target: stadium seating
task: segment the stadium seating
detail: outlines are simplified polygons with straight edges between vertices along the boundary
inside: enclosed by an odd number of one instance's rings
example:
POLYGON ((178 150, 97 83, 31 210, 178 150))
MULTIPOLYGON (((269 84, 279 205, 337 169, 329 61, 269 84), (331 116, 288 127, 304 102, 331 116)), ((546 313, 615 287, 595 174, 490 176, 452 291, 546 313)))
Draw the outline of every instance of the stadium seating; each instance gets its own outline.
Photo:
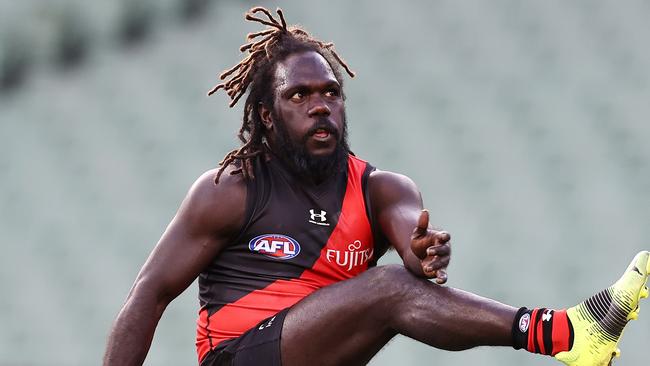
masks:
MULTIPOLYGON (((640 0, 620 3, 599 1, 390 2, 336 0, 325 3, 295 2, 284 7, 289 22, 299 22, 325 40, 331 40, 359 77, 345 80, 352 150, 379 167, 407 174, 418 183, 434 223, 452 232, 454 251, 449 284, 516 305, 568 307, 611 283, 636 251, 648 248, 650 208, 650 66, 648 4, 640 0)), ((109 329, 139 269, 194 179, 237 144, 235 134, 241 122, 241 106, 228 110, 224 94, 205 97, 220 71, 239 61, 238 47, 254 28, 241 19, 250 2, 214 2, 196 22, 180 22, 180 1, 24 1, 0 2, 0 67, 10 61, 12 40, 20 39, 26 65, 24 81, 0 93, 0 235, 4 254, 0 255, 0 365, 98 365, 109 329), (124 48, 120 32, 129 13, 146 12, 150 28, 142 40, 124 48), (62 28, 81 41, 85 57, 70 67, 59 67, 62 28)), ((519 351, 478 349, 463 353, 438 352, 401 337, 374 359, 372 365, 416 365, 427 359, 439 365, 546 365, 552 362, 519 351)), ((166 311, 154 341, 147 365, 191 364, 195 359, 193 340, 197 305, 195 284, 166 311)), ((622 343, 624 364, 644 364, 650 329, 633 323, 622 343)), ((383 261, 397 262, 394 252, 383 261)))

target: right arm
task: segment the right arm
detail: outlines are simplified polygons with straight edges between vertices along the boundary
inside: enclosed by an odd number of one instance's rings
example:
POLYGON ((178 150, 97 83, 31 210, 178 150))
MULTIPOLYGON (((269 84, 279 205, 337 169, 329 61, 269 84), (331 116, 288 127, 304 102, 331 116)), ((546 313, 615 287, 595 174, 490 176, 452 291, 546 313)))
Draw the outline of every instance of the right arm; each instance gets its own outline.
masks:
POLYGON ((451 252, 448 233, 432 229, 429 225, 429 214, 423 207, 421 195, 415 183, 409 177, 386 171, 376 170, 370 174, 368 181, 368 188, 374 215, 383 234, 397 251, 402 259, 405 267, 418 277, 435 278, 437 283, 441 284, 447 281, 446 267, 448 266, 451 252))
POLYGON ((246 185, 241 175, 229 175, 230 169, 226 169, 218 184, 214 183, 215 171, 206 172, 197 180, 188 193, 181 206, 140 271, 112 327, 104 357, 104 366, 115 365, 125 366, 142 364, 150 347, 157 324, 168 304, 192 283, 199 274, 227 244, 230 239, 240 231, 245 219, 246 185))

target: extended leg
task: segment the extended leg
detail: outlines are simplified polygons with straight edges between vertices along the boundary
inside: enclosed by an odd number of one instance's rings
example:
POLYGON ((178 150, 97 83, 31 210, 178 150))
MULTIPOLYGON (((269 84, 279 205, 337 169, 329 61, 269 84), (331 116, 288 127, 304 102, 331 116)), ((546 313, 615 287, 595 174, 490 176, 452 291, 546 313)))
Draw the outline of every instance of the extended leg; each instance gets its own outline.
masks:
POLYGON ((450 350, 460 350, 482 345, 512 345, 512 322, 518 309, 459 290, 440 286, 414 276, 401 266, 392 265, 372 269, 356 278, 321 289, 294 306, 287 315, 282 334, 282 358, 284 366, 303 365, 358 365, 367 363, 393 336, 399 333, 438 348, 450 350))
POLYGON ((414 276, 401 266, 386 266, 372 269, 356 278, 319 290, 294 306, 287 315, 282 333, 281 348, 283 365, 359 365, 367 363, 394 335, 399 333, 438 348, 450 350, 460 350, 482 345, 510 345, 555 356, 567 365, 580 366, 607 365, 618 352, 617 345, 627 322, 638 317, 640 299, 649 296, 646 284, 650 270, 650 252, 644 251, 637 255, 621 277, 614 285, 566 311, 562 311, 562 316, 538 309, 532 311, 533 316, 522 314, 515 324, 524 334, 515 337, 520 344, 513 344, 513 326, 515 315, 523 312, 509 306, 459 290, 439 286, 414 276), (563 322, 570 330, 570 338, 566 338, 566 331, 557 331, 563 322))

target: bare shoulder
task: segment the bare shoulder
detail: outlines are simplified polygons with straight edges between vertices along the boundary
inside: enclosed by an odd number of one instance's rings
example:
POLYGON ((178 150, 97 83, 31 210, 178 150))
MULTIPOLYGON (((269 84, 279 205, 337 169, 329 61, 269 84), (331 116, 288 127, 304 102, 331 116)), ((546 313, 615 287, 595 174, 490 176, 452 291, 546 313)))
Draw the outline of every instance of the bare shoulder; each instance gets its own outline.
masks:
POLYGON ((230 175, 234 168, 229 166, 222 174, 217 184, 215 180, 219 169, 212 169, 205 172, 194 182, 182 204, 179 212, 191 225, 198 229, 218 232, 222 234, 238 231, 244 223, 247 191, 246 182, 241 174, 230 175))
POLYGON ((411 178, 404 175, 388 171, 376 170, 371 173, 368 180, 368 187, 370 199, 373 203, 400 200, 405 199, 410 200, 415 199, 420 200, 420 193, 418 188, 411 178))

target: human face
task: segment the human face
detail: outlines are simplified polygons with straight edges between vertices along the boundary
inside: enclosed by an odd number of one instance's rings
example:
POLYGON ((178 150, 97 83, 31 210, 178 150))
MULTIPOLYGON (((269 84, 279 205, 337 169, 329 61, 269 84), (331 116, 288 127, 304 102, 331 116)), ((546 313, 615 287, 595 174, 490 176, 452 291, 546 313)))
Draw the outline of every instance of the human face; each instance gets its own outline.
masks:
MULTIPOLYGON (((304 143, 304 148, 307 154, 316 157, 331 156, 344 137, 344 104, 341 88, 328 62, 319 53, 312 51, 308 51, 291 55, 277 64, 274 76, 275 88, 274 111, 263 118, 267 127, 276 123, 283 123, 288 137, 295 143, 304 143)), ((277 140, 277 131, 271 128, 269 135, 272 146, 277 140)))
POLYGON ((304 136, 302 141, 294 142, 289 135, 284 121, 273 111, 273 119, 275 122, 275 145, 274 152, 286 165, 297 177, 303 180, 318 184, 335 175, 344 168, 347 161, 349 150, 349 146, 347 140, 347 131, 345 117, 344 117, 342 138, 336 145, 334 152, 328 155, 311 155, 306 150, 306 142, 310 137, 310 133, 304 136))

